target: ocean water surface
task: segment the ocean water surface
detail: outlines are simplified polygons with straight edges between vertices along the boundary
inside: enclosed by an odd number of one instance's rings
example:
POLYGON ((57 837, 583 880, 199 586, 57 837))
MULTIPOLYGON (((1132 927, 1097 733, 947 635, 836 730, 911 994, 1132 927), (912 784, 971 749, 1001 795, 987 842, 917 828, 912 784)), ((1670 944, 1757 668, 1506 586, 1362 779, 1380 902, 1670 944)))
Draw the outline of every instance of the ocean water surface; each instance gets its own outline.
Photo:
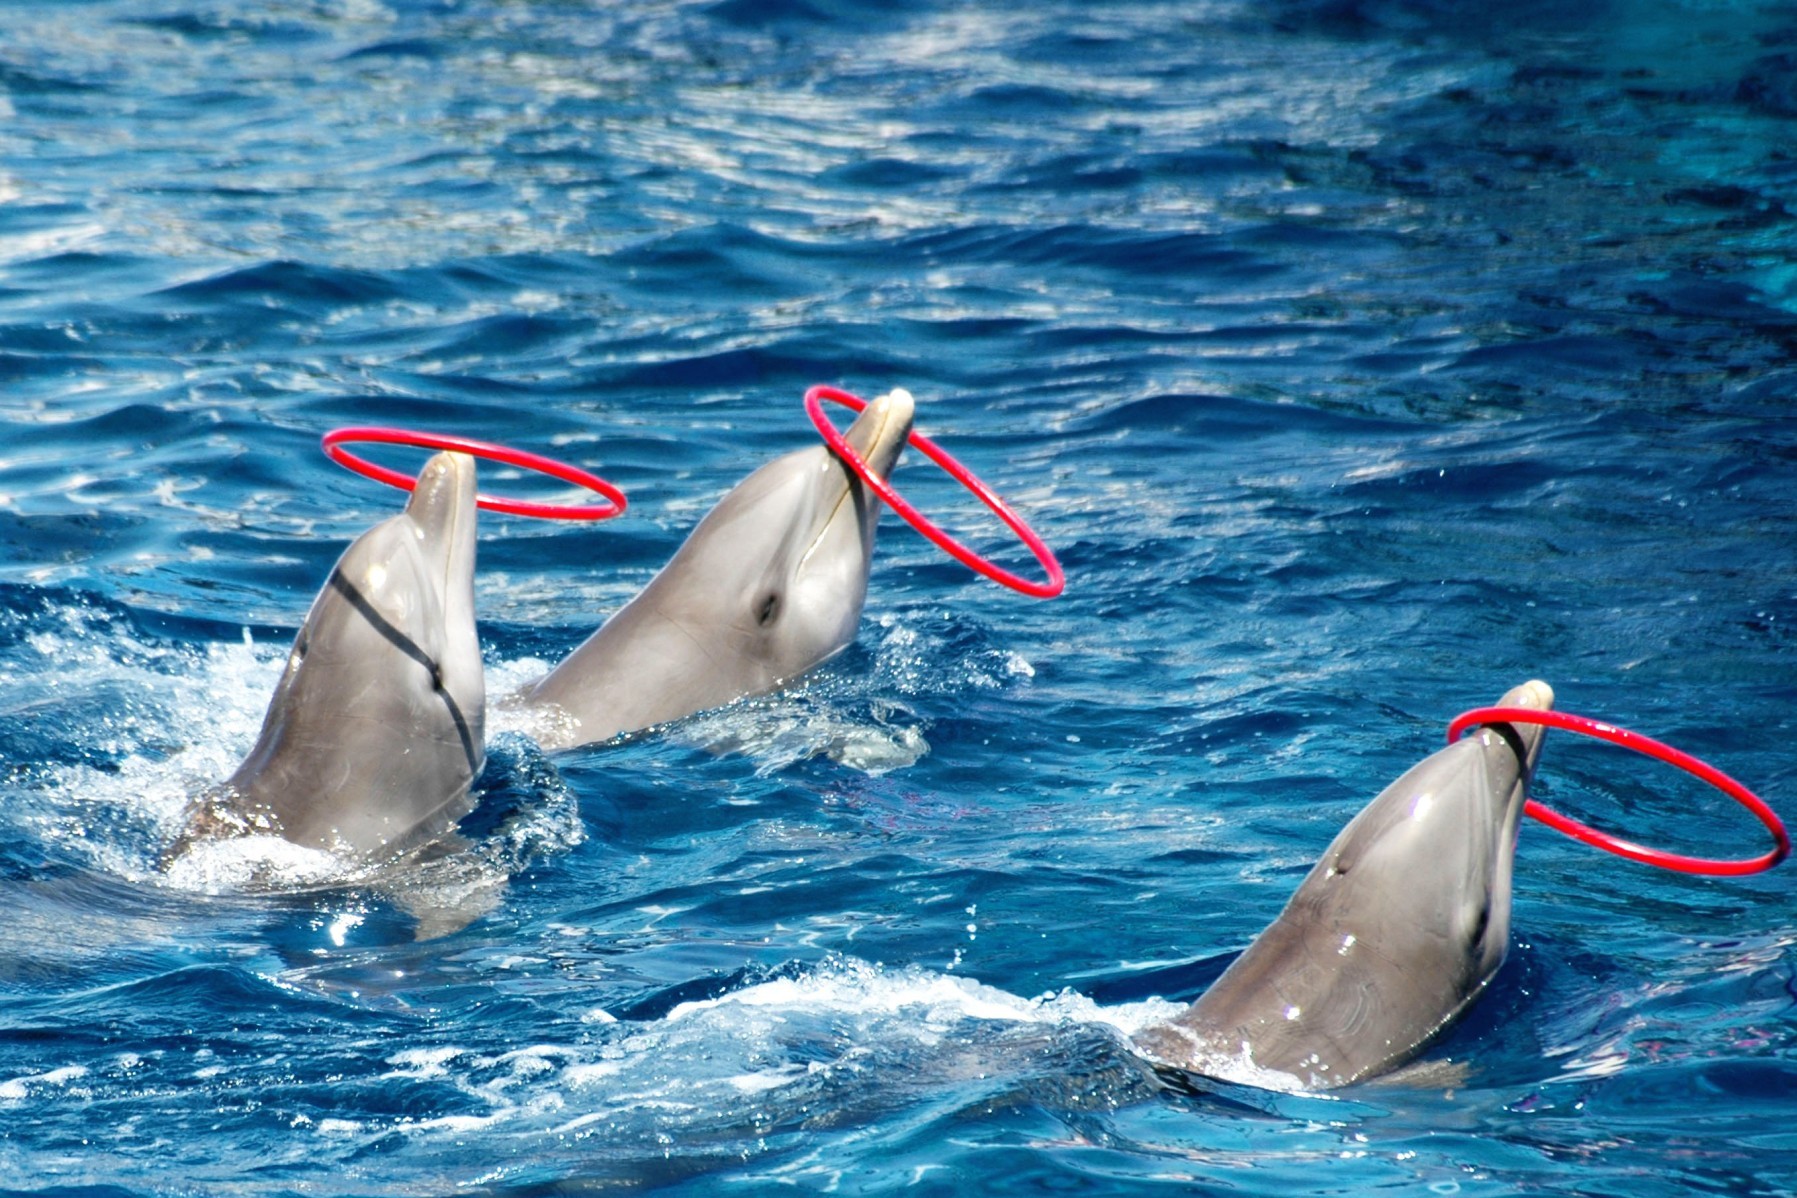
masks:
MULTIPOLYGON (((551 1195, 635 1187, 688 1193, 1787 1194, 1797 1187, 1797 913, 1790 867, 1734 881, 1665 874, 1524 827, 1510 959, 1480 1004, 1405 1077, 1315 1097, 1229 1084, 1170 1091, 1123 1047, 1126 1032, 1193 999, 1269 920, 1343 822, 1441 739, 1446 721, 1531 676, 1553 683, 1563 709, 1614 720, 1698 754, 1797 814, 1797 18, 1778 3, 1078 2, 407 0, 8 0, 0 5, 0 1190, 37 1195, 551 1195), (527 682, 646 582, 709 505, 761 461, 813 442, 799 397, 813 383, 915 393, 920 424, 1009 498, 1061 556, 1066 595, 1037 603, 982 582, 887 516, 857 643, 795 686, 623 741, 551 757, 497 712, 464 853, 353 878, 286 861, 291 886, 261 893, 229 852, 179 872, 159 864, 188 794, 227 775, 250 746, 293 634, 338 553, 400 499, 326 461, 317 439, 343 423, 389 423, 506 442, 592 468, 629 490, 629 515, 594 527, 482 515, 477 600, 491 694, 527 682)), ((1718 794, 1617 749, 1550 733, 1539 795, 1638 839, 1713 856, 1760 853, 1766 834, 1718 794)), ((938 472, 911 460, 894 480, 923 507, 1020 572, 1029 558, 938 472)), ((488 489, 557 495, 513 470, 485 470, 488 489)))

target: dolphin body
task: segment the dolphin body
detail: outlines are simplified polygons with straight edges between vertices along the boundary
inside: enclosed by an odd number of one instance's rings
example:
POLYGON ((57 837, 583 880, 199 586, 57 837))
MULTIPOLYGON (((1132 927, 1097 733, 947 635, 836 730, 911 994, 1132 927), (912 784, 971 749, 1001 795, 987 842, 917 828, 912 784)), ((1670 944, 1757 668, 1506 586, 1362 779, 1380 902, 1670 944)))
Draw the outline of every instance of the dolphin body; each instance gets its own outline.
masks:
MULTIPOLYGON (((1460 1016, 1480 994, 1506 957, 1510 925, 1512 871, 1519 821, 1543 739, 1540 725, 1489 724, 1423 760, 1391 784, 1341 831, 1277 917, 1199 999, 1173 1020, 1138 1032, 1134 1043, 1154 1061, 1183 1070, 1277 1089, 1324 1090, 1368 1079, 1404 1064, 1460 1016)), ((1554 692, 1543 682, 1533 680, 1506 693, 1500 704, 1551 710, 1554 692)))
POLYGON ((200 839, 275 834, 299 845, 366 860, 389 860, 444 833, 470 806, 470 786, 485 764, 485 681, 474 619, 475 463, 466 455, 441 452, 425 463, 405 511, 370 528, 343 553, 309 610, 271 700, 258 740, 228 782, 197 797, 172 858, 200 839))
MULTIPOLYGON (((760 468, 722 498, 645 588, 543 678, 528 686, 507 704, 533 716, 533 732, 544 749, 556 751, 599 742, 776 688, 832 656, 854 639, 865 599, 880 500, 828 447, 821 445, 784 455, 760 468)), ((871 401, 843 435, 874 472, 885 477, 896 462, 910 433, 915 404, 908 392, 897 390, 871 401)))

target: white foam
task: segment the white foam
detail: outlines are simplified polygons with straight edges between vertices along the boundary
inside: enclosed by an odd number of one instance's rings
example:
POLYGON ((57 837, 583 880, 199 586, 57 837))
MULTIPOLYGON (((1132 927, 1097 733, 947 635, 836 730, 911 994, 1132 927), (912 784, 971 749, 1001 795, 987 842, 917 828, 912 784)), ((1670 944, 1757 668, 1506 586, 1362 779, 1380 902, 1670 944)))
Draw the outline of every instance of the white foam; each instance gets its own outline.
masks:
POLYGON ((1253 1059, 1251 1044, 1244 1041, 1231 1050, 1168 1020, 1184 1008, 1168 1004, 1172 1009, 1170 1014, 1148 1022, 1166 1025, 1156 1030, 1179 1036, 1188 1048, 1181 1061, 1167 1062, 1177 1068, 1217 1079, 1263 1090, 1287 1093, 1311 1093, 1328 1088, 1328 1080, 1314 1075, 1306 1080, 1289 1073, 1260 1066, 1253 1059))
POLYGON ((195 843, 170 863, 159 880, 172 888, 215 895, 251 889, 285 889, 315 886, 348 878, 362 868, 360 864, 322 850, 305 847, 277 836, 248 836, 195 843))
POLYGON ((873 776, 910 766, 931 750, 912 713, 895 704, 885 704, 871 717, 856 717, 829 699, 802 688, 751 698, 684 721, 670 729, 671 738, 694 747, 744 753, 755 760, 757 776, 769 776, 805 760, 820 757, 873 776))
POLYGON ((99 867, 137 881, 155 880, 155 861, 160 845, 172 838, 192 793, 229 775, 253 742, 285 658, 285 646, 257 646, 248 639, 196 648, 142 643, 110 616, 74 605, 57 613, 58 623, 34 632, 25 642, 36 656, 16 659, 0 680, 0 692, 33 693, 35 708, 90 713, 71 720, 65 737, 76 750, 108 762, 104 768, 71 762, 43 766, 31 778, 45 799, 30 815, 46 840, 68 846, 99 867), (94 835, 92 826, 106 812, 121 813, 149 832, 140 844, 94 835))
MULTIPOLYGON (((33 708, 98 712, 71 722, 66 738, 74 749, 104 764, 59 763, 42 766, 29 777, 33 792, 21 815, 45 841, 62 846, 90 866, 133 881, 213 895, 250 889, 292 889, 362 883, 372 875, 366 862, 265 835, 196 842, 163 869, 161 853, 181 833, 192 796, 230 776, 253 745, 287 657, 288 641, 257 644, 246 630, 241 639, 198 647, 145 643, 113 615, 76 604, 55 612, 25 639, 30 652, 16 655, 0 673, 0 706, 28 693, 33 708)), ((513 868, 536 853, 571 847, 585 838, 575 802, 563 787, 467 853, 413 866, 406 881, 439 908, 487 909, 513 868)), ((495 668, 499 680, 533 676, 543 664, 528 659, 495 668)), ((557 790, 553 777, 544 777, 543 789, 557 790)))
POLYGON ((398 1068, 384 1075, 382 1080, 398 1078, 425 1079, 445 1076, 448 1071, 447 1066, 456 1059, 467 1054, 467 1050, 457 1047, 427 1049, 408 1049, 389 1057, 387 1062, 398 1068))
POLYGON ((0 1101, 21 1101, 27 1098, 33 1088, 62 1087, 87 1076, 89 1070, 79 1065, 70 1065, 36 1074, 25 1075, 0 1082, 0 1101))
MULTIPOLYGON (((524 1043, 507 1051, 487 1052, 460 1043, 391 1049, 374 1072, 383 1084, 449 1088, 469 1100, 451 1115, 383 1121, 323 1120, 314 1129, 319 1135, 358 1138, 390 1134, 451 1138, 477 1130, 533 1136, 601 1134, 646 1143, 674 1127, 736 1126, 749 1105, 777 1120, 788 1106, 813 1102, 817 1084, 847 1087, 842 1100, 853 1104, 863 1084, 884 1087, 895 1070, 917 1078, 924 1089, 1024 1073, 1043 1064, 1043 1037, 1029 1034, 1019 1046, 1008 1029, 1041 1029, 1051 1041, 1095 1024, 1113 1027, 1124 1036, 1181 1008, 1158 1000, 1106 1008, 1070 991, 1027 998, 963 977, 915 967, 893 969, 854 959, 833 958, 798 974, 744 987, 718 998, 680 1004, 663 1018, 640 1022, 586 1022, 570 1043, 524 1043)), ((24 1095, 38 1079, 21 1079, 15 1088, 24 1095)))
POLYGON ((914 1027, 936 1034, 954 1022, 968 1020, 1040 1024, 1088 1023, 1110 1025, 1126 1035, 1178 1013, 1183 1006, 1157 999, 1105 1008, 1070 989, 1030 999, 966 978, 914 967, 895 970, 851 959, 836 959, 802 975, 752 985, 717 998, 678 1004, 666 1018, 670 1024, 708 1012, 761 1009, 792 1013, 833 1013, 882 1018, 906 1016, 914 1027))

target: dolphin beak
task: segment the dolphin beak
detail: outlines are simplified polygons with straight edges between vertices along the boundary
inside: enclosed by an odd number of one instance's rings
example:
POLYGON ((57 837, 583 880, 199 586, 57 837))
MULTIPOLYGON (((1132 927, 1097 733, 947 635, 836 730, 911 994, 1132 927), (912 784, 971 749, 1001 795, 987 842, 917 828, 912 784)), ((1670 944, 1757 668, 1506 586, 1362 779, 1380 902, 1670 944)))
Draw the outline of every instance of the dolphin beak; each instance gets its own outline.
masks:
MULTIPOLYGON (((1544 711, 1552 710, 1555 696, 1551 686, 1542 680, 1530 680, 1506 692, 1497 703, 1501 706, 1512 706, 1544 711)), ((1526 724, 1507 725, 1514 729, 1522 744, 1525 754, 1525 779, 1532 777, 1540 752, 1546 729, 1542 725, 1526 724)))
MULTIPOLYGON (((833 494, 819 507, 810 535, 810 543, 797 564, 802 569, 834 529, 839 536, 847 529, 857 529, 863 566, 871 549, 874 529, 882 503, 838 455, 826 449, 823 470, 833 479, 833 494)), ((869 402, 842 436, 866 464, 872 473, 882 478, 888 477, 901 455, 911 431, 915 402, 908 391, 898 388, 869 402)))
POLYGON ((475 546, 477 469, 474 457, 460 453, 442 452, 433 456, 420 472, 405 512, 419 532, 427 556, 441 568, 447 594, 449 581, 473 575, 475 546))
POLYGON ((914 399, 908 391, 899 387, 871 401, 844 434, 844 438, 868 465, 871 471, 883 478, 888 477, 903 450, 911 431, 914 417, 914 399))

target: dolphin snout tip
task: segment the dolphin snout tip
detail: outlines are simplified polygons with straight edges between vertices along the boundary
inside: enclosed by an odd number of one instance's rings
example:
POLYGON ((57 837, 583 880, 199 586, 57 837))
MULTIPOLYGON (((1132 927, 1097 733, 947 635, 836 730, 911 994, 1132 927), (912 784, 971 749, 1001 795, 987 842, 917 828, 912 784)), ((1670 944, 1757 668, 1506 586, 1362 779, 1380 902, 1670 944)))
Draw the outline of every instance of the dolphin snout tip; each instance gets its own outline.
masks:
POLYGON ((1544 711, 1552 710, 1555 698, 1553 688, 1547 683, 1538 679, 1532 679, 1506 691, 1497 701, 1498 706, 1518 707, 1544 711))
POLYGON ((905 388, 893 388, 892 390, 876 398, 873 402, 877 405, 885 405, 890 418, 898 418, 908 426, 914 418, 915 406, 914 396, 905 388))
POLYGON ((1532 679, 1518 687, 1516 693, 1516 705, 1544 711, 1553 709, 1555 695, 1553 689, 1547 682, 1537 679, 1532 679))
POLYGON ((465 492, 471 497, 475 489, 477 471, 476 460, 471 455, 453 451, 442 451, 433 455, 420 471, 416 491, 447 489, 459 497, 465 492))
POLYGON ((915 416, 915 399, 905 388, 895 388, 871 400, 868 409, 873 415, 876 426, 874 438, 875 448, 900 445, 910 434, 915 416))
POLYGON ((419 473, 406 512, 422 527, 430 527, 445 535, 455 535, 472 524, 463 515, 473 511, 476 497, 477 477, 476 461, 471 455, 443 450, 429 459, 419 473))
POLYGON ((876 472, 883 476, 891 472, 910 435, 915 413, 915 399, 904 388, 895 388, 871 400, 845 434, 845 438, 876 472))

